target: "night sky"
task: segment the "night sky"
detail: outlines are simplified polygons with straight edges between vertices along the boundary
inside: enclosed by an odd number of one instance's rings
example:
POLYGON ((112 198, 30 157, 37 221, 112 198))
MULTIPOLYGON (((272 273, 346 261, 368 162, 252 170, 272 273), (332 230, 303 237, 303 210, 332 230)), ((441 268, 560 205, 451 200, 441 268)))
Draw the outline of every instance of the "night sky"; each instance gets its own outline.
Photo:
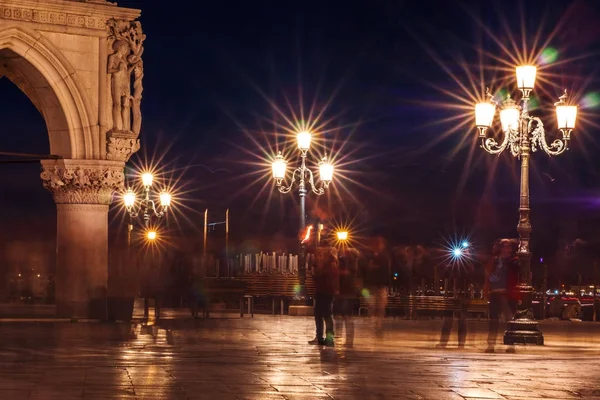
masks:
MULTIPOLYGON (((582 116, 567 153, 552 159, 539 151, 532 156, 532 208, 534 247, 538 253, 551 252, 574 238, 598 236, 600 217, 598 154, 600 82, 597 77, 600 45, 600 5, 594 0, 544 2, 489 1, 310 1, 242 1, 200 2, 192 9, 189 1, 119 1, 119 6, 141 8, 145 34, 142 149, 132 161, 134 165, 159 158, 166 175, 177 178, 187 218, 178 218, 186 235, 201 233, 202 212, 208 207, 218 221, 231 208, 233 238, 294 234, 297 224, 297 196, 277 194, 268 176, 267 154, 273 154, 276 143, 283 144, 285 119, 274 110, 276 105, 286 116, 314 106, 329 122, 319 141, 340 160, 343 177, 335 180, 331 193, 315 202, 315 196, 309 196, 309 212, 340 221, 354 219, 355 227, 366 235, 382 234, 394 243, 430 243, 453 234, 470 234, 485 246, 492 238, 515 235, 518 201, 518 162, 509 155, 492 156, 479 149, 472 111, 475 98, 481 98, 486 84, 497 93, 505 87, 518 97, 512 70, 498 71, 508 54, 522 54, 523 27, 527 49, 545 50, 540 61, 547 82, 538 81, 540 107, 533 111, 545 120, 551 136, 556 133, 552 106, 565 87, 573 92, 582 116)), ((16 235, 51 236, 55 229, 53 201, 41 185, 39 164, 0 164, 0 223, 16 235)), ((0 117, 3 142, 0 151, 48 154, 49 149, 44 120, 28 99, 8 79, 0 79, 0 117)), ((110 217, 113 230, 120 231, 121 218, 113 210, 110 217)))

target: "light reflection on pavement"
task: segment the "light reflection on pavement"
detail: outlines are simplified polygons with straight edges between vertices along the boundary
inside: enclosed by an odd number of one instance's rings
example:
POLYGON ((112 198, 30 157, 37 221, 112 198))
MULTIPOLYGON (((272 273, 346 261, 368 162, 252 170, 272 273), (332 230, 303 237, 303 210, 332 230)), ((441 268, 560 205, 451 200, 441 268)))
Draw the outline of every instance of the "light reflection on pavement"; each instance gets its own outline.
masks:
POLYGON ((600 375, 600 324, 563 322, 559 323, 545 322, 541 326, 546 338, 546 346, 517 346, 516 354, 506 354, 500 345, 495 354, 485 354, 486 322, 469 321, 469 334, 466 349, 457 349, 455 331, 447 349, 435 349, 441 326, 441 320, 408 321, 387 319, 383 338, 375 336, 369 318, 357 319, 354 347, 345 346, 343 332, 337 332, 336 348, 322 348, 305 344, 312 337, 314 322, 311 318, 257 315, 253 318, 238 318, 232 314, 201 320, 181 319, 178 312, 166 310, 166 319, 151 325, 137 324, 22 322, 0 322, 0 399, 270 399, 541 399, 600 398, 600 386, 597 382, 600 375))

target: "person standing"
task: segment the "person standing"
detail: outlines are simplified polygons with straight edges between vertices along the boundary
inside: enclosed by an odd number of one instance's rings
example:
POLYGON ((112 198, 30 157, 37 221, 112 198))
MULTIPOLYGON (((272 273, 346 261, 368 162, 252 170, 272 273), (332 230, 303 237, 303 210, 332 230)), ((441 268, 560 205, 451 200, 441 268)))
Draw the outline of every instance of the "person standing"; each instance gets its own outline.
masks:
MULTIPOLYGON (((488 344, 486 352, 490 353, 494 353, 499 325, 499 319, 502 314, 506 322, 513 318, 514 310, 516 303, 516 288, 518 280, 519 266, 519 262, 516 253, 516 244, 509 239, 501 239, 494 245, 492 262, 486 267, 486 279, 484 287, 484 293, 488 299, 489 303, 489 321, 488 344)), ((507 352, 514 352, 514 347, 507 348, 507 352)))
POLYGON ((452 283, 454 287, 453 294, 454 306, 452 310, 443 310, 444 321, 440 336, 440 341, 436 347, 444 348, 447 346, 455 318, 458 324, 458 348, 464 348, 466 343, 467 333, 467 325, 466 321, 467 315, 467 304, 469 299, 466 287, 468 273, 471 272, 469 265, 464 271, 456 269, 448 269, 445 274, 452 283), (465 283, 460 285, 465 290, 461 290, 458 286, 458 282, 465 283))
POLYGON ((314 312, 316 331, 316 335, 314 339, 308 342, 309 344, 318 345, 334 346, 334 340, 333 305, 334 298, 339 292, 339 271, 338 252, 335 247, 328 248, 321 247, 316 250, 314 275, 316 291, 316 302, 314 308, 314 312))
POLYGON ((374 317, 376 318, 375 327, 377 335, 380 336, 383 334, 383 323, 387 306, 391 271, 390 270, 390 259, 386 251, 385 240, 379 236, 369 264, 368 272, 364 279, 367 284, 372 303, 372 307, 374 310, 374 317))
POLYGON ((336 330, 339 334, 345 328, 345 346, 353 346, 354 334, 354 330, 353 311, 356 301, 359 297, 360 287, 357 276, 358 252, 352 249, 345 249, 342 256, 339 257, 339 295, 336 300, 334 309, 336 316, 336 330))

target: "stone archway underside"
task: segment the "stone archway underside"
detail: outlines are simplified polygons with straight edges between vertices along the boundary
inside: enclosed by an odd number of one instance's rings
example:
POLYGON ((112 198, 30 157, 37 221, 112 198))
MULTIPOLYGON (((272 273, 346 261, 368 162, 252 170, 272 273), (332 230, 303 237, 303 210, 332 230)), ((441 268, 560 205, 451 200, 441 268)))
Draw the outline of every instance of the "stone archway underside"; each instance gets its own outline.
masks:
POLYGON ((47 127, 50 144, 50 153, 57 155, 70 157, 71 153, 71 143, 69 135, 69 127, 64 112, 58 99, 54 91, 44 76, 28 61, 11 50, 6 48, 0 50, 0 74, 14 83, 31 101, 43 117, 47 127))
POLYGON ((47 125, 51 153, 62 158, 42 161, 42 182, 52 194, 57 207, 57 257, 55 282, 58 317, 107 319, 108 250, 108 211, 114 192, 122 190, 124 178, 124 163, 139 147, 138 137, 141 120, 140 108, 143 68, 141 60, 143 35, 138 21, 139 10, 122 8, 103 0, 0 0, 0 74, 15 83, 29 98, 42 115, 47 125))

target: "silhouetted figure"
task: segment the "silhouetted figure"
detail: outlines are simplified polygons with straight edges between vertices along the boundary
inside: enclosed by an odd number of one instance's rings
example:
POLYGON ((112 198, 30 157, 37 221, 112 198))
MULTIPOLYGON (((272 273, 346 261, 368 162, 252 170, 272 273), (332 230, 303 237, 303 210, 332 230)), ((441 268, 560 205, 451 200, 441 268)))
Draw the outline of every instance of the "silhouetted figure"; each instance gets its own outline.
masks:
POLYGON ((336 248, 318 248, 316 252, 314 276, 315 276, 316 300, 314 311, 316 330, 316 337, 308 343, 329 346, 334 346, 333 302, 335 297, 339 292, 339 280, 338 257, 338 252, 336 248), (324 337, 324 324, 325 323, 326 335, 324 337))
POLYGON ((192 317, 198 318, 199 309, 202 309, 205 316, 208 307, 209 302, 208 299, 208 292, 205 284, 202 278, 196 275, 192 275, 192 284, 190 290, 190 308, 192 317))
MULTIPOLYGON (((512 319, 515 311, 516 301, 516 288, 518 280, 519 266, 519 262, 516 256, 516 244, 508 239, 502 239, 494 246, 492 262, 486 267, 486 279, 484 289, 484 293, 489 301, 489 322, 488 345, 486 352, 494 352, 499 325, 499 319, 502 314, 506 322, 512 319)), ((514 352, 514 347, 507 348, 507 352, 514 352)))
POLYGON ((456 284, 458 282, 462 282, 466 279, 465 274, 460 275, 460 271, 450 271, 449 274, 450 279, 454 282, 453 298, 454 300, 453 305, 455 307, 451 310, 443 310, 444 320, 440 336, 440 341, 437 347, 446 347, 448 343, 451 331, 455 320, 457 321, 458 329, 458 347, 463 349, 466 343, 467 331, 467 325, 466 321, 467 315, 467 306, 468 298, 466 293, 458 288, 456 284))
POLYGON ((371 308, 374 312, 376 334, 383 335, 383 321, 385 317, 385 312, 387 307, 389 286, 390 282, 390 258, 387 253, 385 247, 385 242, 383 238, 378 238, 375 248, 369 263, 368 273, 363 277, 371 300, 371 308))
POLYGON ((339 335, 342 330, 345 329, 345 344, 352 347, 354 338, 354 329, 353 312, 354 306, 360 294, 360 286, 357 274, 358 251, 347 249, 342 251, 342 255, 339 258, 339 294, 335 301, 336 329, 339 335))
POLYGON ((160 320, 161 310, 170 280, 170 273, 166 265, 161 258, 157 258, 148 262, 145 267, 145 271, 143 277, 142 294, 144 298, 144 319, 149 320, 150 299, 154 299, 155 320, 160 320))

